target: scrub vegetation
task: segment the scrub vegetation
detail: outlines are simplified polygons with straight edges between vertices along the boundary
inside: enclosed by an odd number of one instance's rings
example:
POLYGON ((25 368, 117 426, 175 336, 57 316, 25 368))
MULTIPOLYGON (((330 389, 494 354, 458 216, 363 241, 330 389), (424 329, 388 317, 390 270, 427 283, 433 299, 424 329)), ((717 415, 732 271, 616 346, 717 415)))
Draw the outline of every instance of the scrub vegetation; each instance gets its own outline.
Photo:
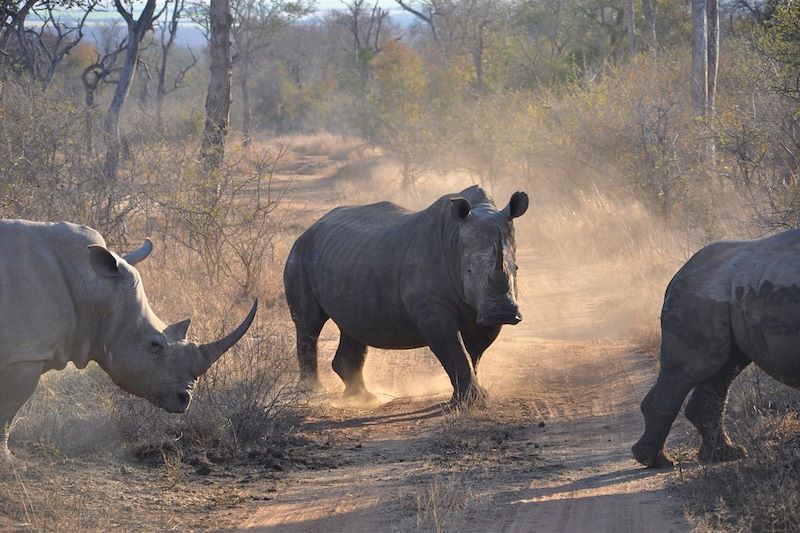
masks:
MULTIPOLYGON (((412 209, 424 208, 439 196, 479 183, 498 201, 521 189, 531 196, 531 212, 516 226, 522 292, 535 283, 537 300, 521 310, 533 329, 515 338, 528 354, 536 339, 553 339, 559 355, 570 351, 556 343, 620 339, 652 367, 658 351, 658 320, 664 287, 677 268, 704 244, 724 238, 752 238, 800 226, 800 3, 788 1, 646 0, 490 0, 343 1, 337 9, 320 11, 308 0, 137 1, 131 14, 121 2, 4 0, 0 4, 0 209, 2 217, 82 223, 101 231, 113 251, 126 252, 152 237, 156 251, 139 269, 153 309, 169 323, 192 316, 191 337, 202 341, 220 337, 259 297, 259 314, 250 333, 201 380, 186 416, 169 415, 116 389, 97 366, 47 373, 10 433, 16 468, 0 477, 0 530, 68 531, 214 529, 239 525, 247 513, 273 498, 288 473, 317 473, 359 461, 334 412, 357 415, 335 402, 309 398, 297 385, 294 332, 283 295, 282 268, 293 239, 335 205, 390 200, 412 209), (231 13, 223 36, 218 15, 231 13)), ((672 479, 686 499, 686 516, 699 531, 781 531, 798 529, 798 394, 750 368, 736 384, 729 408, 730 432, 750 455, 740 462, 702 468, 687 454, 672 479)), ((433 473, 419 476, 397 511, 402 528, 440 531, 468 527, 487 505, 492 470, 520 480, 543 463, 535 453, 517 455, 512 446, 533 438, 519 428, 559 412, 545 409, 517 416, 491 405, 485 413, 447 413, 426 425, 418 460, 433 473)), ((402 355, 375 353, 370 386, 383 401, 447 393, 445 376, 426 349, 402 355)), ((516 366, 508 387, 490 370, 489 392, 522 391, 515 379, 542 385, 516 366)))

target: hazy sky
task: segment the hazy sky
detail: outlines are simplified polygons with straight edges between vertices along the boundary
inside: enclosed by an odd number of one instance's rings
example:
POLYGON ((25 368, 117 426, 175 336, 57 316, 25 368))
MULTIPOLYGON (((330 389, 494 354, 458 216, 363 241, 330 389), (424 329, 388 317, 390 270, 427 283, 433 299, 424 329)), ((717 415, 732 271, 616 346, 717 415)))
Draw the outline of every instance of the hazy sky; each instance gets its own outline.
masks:
MULTIPOLYGON (((320 9, 326 9, 341 8, 343 5, 341 1, 337 0, 317 0, 317 7, 320 9)), ((397 7, 397 4, 392 0, 379 0, 379 5, 385 8, 393 7, 397 7)), ((375 4, 371 1, 369 1, 370 7, 375 4)))

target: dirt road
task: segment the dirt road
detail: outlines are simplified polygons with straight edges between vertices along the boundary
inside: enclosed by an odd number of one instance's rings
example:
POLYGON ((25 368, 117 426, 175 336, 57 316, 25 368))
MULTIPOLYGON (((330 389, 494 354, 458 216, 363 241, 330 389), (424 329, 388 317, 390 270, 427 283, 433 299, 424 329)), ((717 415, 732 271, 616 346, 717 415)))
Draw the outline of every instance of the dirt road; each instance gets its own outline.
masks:
MULTIPOLYGON (((630 319, 624 295, 608 286, 608 272, 597 265, 578 265, 567 268, 548 262, 545 251, 532 248, 518 252, 524 321, 515 327, 506 327, 481 364, 479 377, 493 397, 488 411, 477 413, 446 413, 441 405, 449 396, 449 382, 429 352, 370 352, 366 369, 367 385, 387 403, 362 409, 337 404, 336 395, 321 405, 306 431, 325 443, 321 452, 331 461, 331 469, 289 474, 271 500, 242 521, 241 531, 289 532, 310 531, 405 531, 419 528, 436 530, 565 532, 682 531, 689 529, 667 484, 672 473, 646 471, 631 459, 629 449, 642 430, 638 404, 653 380, 654 361, 624 339, 630 319)), ((324 382, 331 393, 341 389, 341 384, 328 368, 339 335, 331 324, 323 331, 324 382)))

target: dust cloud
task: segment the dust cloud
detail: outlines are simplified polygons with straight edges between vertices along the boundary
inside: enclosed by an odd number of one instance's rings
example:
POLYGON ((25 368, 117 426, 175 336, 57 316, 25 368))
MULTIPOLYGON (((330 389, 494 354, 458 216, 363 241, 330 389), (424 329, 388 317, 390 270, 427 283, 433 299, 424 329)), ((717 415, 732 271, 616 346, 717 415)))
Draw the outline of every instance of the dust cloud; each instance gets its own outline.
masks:
MULTIPOLYGON (((531 206, 527 214, 516 221, 519 302, 524 321, 516 326, 505 326, 497 342, 485 352, 478 374, 482 384, 489 385, 490 392, 507 390, 503 376, 512 370, 535 365, 535 354, 515 346, 530 346, 543 340, 585 341, 595 339, 627 339, 642 345, 642 350, 655 350, 659 335, 658 320, 664 289, 669 279, 698 246, 658 222, 642 204, 619 193, 605 194, 597 189, 564 191, 549 184, 560 182, 551 178, 544 183, 501 181, 497 183, 480 183, 501 209, 515 190, 524 190, 531 196, 531 206)), ((399 168, 377 154, 369 154, 339 168, 315 196, 320 201, 304 204, 309 223, 335 205, 353 205, 389 200, 414 211, 426 207, 442 195, 458 191, 476 183, 469 175, 457 172, 421 176, 413 193, 402 189, 399 168)), ((429 349, 388 351, 370 348, 364 372, 368 388, 384 402, 401 397, 448 397, 452 389, 443 369, 429 349)), ((320 340, 320 377, 329 392, 342 391, 344 386, 329 366, 338 342, 338 329, 328 322, 320 340)))

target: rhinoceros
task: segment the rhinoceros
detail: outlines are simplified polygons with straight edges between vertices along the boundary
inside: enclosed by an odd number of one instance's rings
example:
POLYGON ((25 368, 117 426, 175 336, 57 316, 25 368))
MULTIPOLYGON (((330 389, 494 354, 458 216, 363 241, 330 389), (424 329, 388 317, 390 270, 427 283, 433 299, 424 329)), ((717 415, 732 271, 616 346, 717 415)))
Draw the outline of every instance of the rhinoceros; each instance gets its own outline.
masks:
POLYGON ((168 412, 179 413, 188 409, 195 380, 241 338, 252 323, 258 306, 256 301, 247 317, 233 332, 221 339, 207 344, 198 344, 186 340, 190 319, 167 326, 151 310, 135 265, 150 254, 153 245, 148 239, 141 248, 122 257, 108 250, 101 235, 91 228, 62 222, 54 224, 16 220, 0 220, 0 463, 10 458, 8 438, 11 423, 17 412, 31 395, 44 371, 62 369, 70 362, 82 369, 93 359, 124 391, 144 398, 168 412))
POLYGON ((703 462, 734 460, 744 456, 744 450, 731 442, 722 424, 730 385, 741 371, 752 362, 779 381, 800 389, 800 245, 800 230, 791 230, 772 236, 756 240, 718 242, 701 249, 678 271, 667 287, 661 314, 662 337, 659 373, 656 382, 640 406, 645 419, 645 433, 632 449, 635 459, 648 467, 670 467, 673 463, 664 451, 665 440, 687 394, 693 392, 685 407, 685 416, 698 430, 702 439, 698 457, 703 462))
POLYGON ((344 396, 364 400, 375 400, 365 385, 362 373, 368 346, 389 349, 408 349, 429 346, 446 371, 453 386, 453 402, 483 400, 485 393, 477 384, 476 371, 483 352, 494 342, 504 324, 517 324, 522 319, 515 299, 517 291, 514 227, 512 220, 525 214, 530 200, 524 192, 514 192, 507 206, 499 211, 481 188, 475 185, 456 194, 445 195, 420 212, 411 212, 390 202, 336 208, 317 221, 296 240, 287 260, 284 273, 285 294, 295 326, 301 382, 313 390, 322 389, 318 378, 317 343, 322 326, 331 318, 342 334, 331 366, 345 384, 344 396))

